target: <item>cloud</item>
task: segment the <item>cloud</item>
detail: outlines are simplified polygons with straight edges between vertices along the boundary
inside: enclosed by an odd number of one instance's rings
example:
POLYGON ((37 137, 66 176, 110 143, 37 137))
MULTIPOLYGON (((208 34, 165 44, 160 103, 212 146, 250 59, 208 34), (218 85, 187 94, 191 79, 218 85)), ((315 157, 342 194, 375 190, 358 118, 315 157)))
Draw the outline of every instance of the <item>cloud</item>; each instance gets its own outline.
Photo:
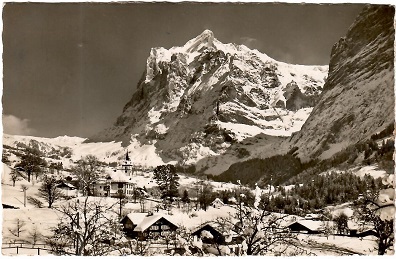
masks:
POLYGON ((3 120, 3 129, 4 133, 16 135, 30 135, 32 134, 36 131, 28 126, 30 120, 26 119, 21 119, 13 115, 6 115, 4 114, 2 118, 3 120))

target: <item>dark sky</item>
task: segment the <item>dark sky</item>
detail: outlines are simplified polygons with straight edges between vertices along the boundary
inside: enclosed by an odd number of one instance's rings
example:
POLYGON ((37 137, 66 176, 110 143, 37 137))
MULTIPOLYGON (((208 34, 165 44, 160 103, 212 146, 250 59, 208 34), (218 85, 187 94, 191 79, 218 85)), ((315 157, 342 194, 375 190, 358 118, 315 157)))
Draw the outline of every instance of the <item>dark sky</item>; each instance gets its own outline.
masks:
POLYGON ((298 64, 328 64, 332 46, 345 34, 357 15, 364 8, 362 4, 343 5, 255 4, 157 3, 153 4, 145 3, 102 4, 96 3, 63 4, 11 3, 3 6, 3 65, 4 69, 3 88, 3 112, 4 132, 14 134, 29 134, 37 136, 53 137, 63 135, 87 137, 111 125, 121 113, 124 105, 129 101, 144 70, 150 48, 160 46, 167 48, 174 46, 180 46, 206 29, 212 30, 216 38, 224 43, 233 42, 255 48, 280 61, 298 64))

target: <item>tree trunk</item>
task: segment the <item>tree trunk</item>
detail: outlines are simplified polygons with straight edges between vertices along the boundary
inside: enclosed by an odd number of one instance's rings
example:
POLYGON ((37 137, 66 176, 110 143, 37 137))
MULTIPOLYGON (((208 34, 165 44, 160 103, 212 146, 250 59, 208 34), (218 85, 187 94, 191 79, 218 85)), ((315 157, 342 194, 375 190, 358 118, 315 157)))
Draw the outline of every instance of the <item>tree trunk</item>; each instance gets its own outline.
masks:
POLYGON ((384 240, 379 240, 378 247, 378 255, 384 255, 386 250, 386 247, 383 241, 384 240))

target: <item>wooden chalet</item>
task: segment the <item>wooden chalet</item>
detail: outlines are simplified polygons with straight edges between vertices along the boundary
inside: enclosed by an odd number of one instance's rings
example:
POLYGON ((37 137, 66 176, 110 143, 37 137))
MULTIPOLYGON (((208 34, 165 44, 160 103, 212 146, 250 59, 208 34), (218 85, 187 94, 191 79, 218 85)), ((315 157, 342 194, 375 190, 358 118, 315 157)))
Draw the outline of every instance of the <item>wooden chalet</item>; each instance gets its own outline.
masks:
POLYGON ((70 198, 71 197, 77 197, 77 191, 78 193, 77 187, 76 187, 70 183, 63 181, 56 186, 56 187, 62 191, 63 195, 64 195, 70 198))
POLYGON ((199 237, 201 238, 203 243, 211 243, 215 242, 219 244, 225 244, 225 236, 218 226, 214 226, 216 225, 213 223, 206 223, 193 230, 192 235, 195 236, 199 237), (201 234, 205 231, 209 232, 212 236, 213 238, 210 239, 206 237, 203 235, 201 234))
POLYGON ((374 228, 372 225, 368 225, 362 226, 356 223, 357 222, 348 221, 348 231, 350 236, 355 237, 360 237, 373 236, 377 236, 377 234, 373 228, 374 228))
POLYGON ((323 232, 323 230, 325 222, 321 221, 311 220, 301 220, 290 223, 287 227, 291 230, 289 231, 296 232, 310 234, 318 234, 322 232, 323 232))
POLYGON ((217 198, 210 204, 215 208, 220 208, 224 206, 224 205, 223 201, 218 198, 217 198))
POLYGON ((120 223, 123 224, 123 230, 129 237, 136 238, 140 240, 155 239, 161 237, 166 236, 176 231, 178 227, 177 225, 173 223, 167 218, 163 215, 159 214, 145 213, 130 213, 123 218, 120 223))
POLYGON ((221 254, 236 255, 242 255, 242 246, 243 238, 231 230, 231 226, 226 228, 221 226, 215 222, 209 222, 199 226, 192 231, 192 236, 196 239, 200 238, 206 250, 214 254, 219 254, 219 249, 221 252, 221 254))

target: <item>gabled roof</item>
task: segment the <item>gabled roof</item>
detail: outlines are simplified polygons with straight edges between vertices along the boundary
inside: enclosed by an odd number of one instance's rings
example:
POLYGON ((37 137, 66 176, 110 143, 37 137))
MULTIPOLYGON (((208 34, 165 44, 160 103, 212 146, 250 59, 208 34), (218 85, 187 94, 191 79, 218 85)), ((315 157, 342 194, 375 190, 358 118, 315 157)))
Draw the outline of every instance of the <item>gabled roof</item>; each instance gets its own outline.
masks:
MULTIPOLYGON (((300 221, 296 221, 291 223, 290 224, 286 226, 289 227, 294 224, 299 224, 303 226, 312 231, 319 231, 323 229, 324 225, 327 222, 323 221, 307 220, 298 220, 300 221)), ((329 224, 333 224, 333 222, 328 222, 329 224)))
POLYGON ((224 205, 223 201, 222 201, 218 198, 216 198, 212 203, 212 204, 216 203, 220 203, 220 204, 224 205))
POLYGON ((116 171, 114 172, 109 173, 109 175, 111 178, 111 182, 118 182, 122 183, 131 182, 128 176, 127 177, 123 171, 116 171))
POLYGON ((57 185, 58 188, 63 187, 67 187, 71 189, 76 189, 76 187, 75 186, 71 184, 66 182, 63 182, 57 185))
POLYGON ((361 233, 375 229, 373 228, 375 227, 371 224, 367 224, 369 223, 363 225, 363 224, 356 222, 352 221, 348 221, 347 225, 349 230, 355 230, 359 233, 361 233))
POLYGON ((121 220, 121 223, 125 222, 126 218, 130 218, 129 219, 134 225, 138 225, 132 230, 142 232, 144 231, 155 223, 162 218, 169 222, 175 226, 178 226, 170 220, 168 218, 161 214, 157 214, 149 215, 146 213, 131 213, 127 215, 121 220))
POLYGON ((220 234, 223 235, 223 234, 219 226, 214 222, 207 222, 205 223, 204 223, 200 225, 199 226, 192 229, 191 233, 194 235, 194 234, 207 226, 211 228, 220 234))
POLYGON ((209 222, 207 222, 200 225, 199 226, 192 229, 191 233, 193 233, 197 232, 202 229, 206 226, 208 226, 222 235, 234 235, 238 234, 236 233, 232 230, 231 231, 232 226, 230 223, 229 226, 222 226, 220 223, 211 221, 209 222))

